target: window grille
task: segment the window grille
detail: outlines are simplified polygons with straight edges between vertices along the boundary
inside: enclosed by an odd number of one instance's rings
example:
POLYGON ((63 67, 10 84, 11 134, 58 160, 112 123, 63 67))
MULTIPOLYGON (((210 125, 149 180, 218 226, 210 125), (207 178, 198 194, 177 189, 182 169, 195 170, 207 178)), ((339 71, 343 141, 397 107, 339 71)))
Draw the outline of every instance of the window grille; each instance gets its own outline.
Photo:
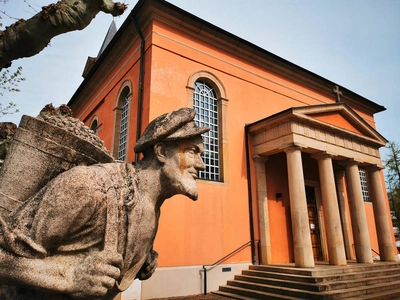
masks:
POLYGON ((219 181, 220 179, 220 158, 219 135, 219 129, 218 122, 219 118, 218 107, 218 102, 213 88, 204 81, 200 80, 195 82, 193 98, 193 105, 196 112, 195 121, 199 127, 209 127, 211 130, 203 134, 204 151, 203 160, 206 166, 206 171, 200 171, 199 178, 208 180, 219 181))
POLYGON ((361 184, 363 198, 364 202, 370 202, 369 194, 368 190, 367 175, 365 171, 365 170, 360 169, 359 172, 361 184))
POLYGON ((119 141, 118 154, 118 160, 125 161, 126 159, 127 138, 128 124, 128 113, 129 103, 131 99, 131 94, 129 93, 128 95, 124 97, 121 114, 120 129, 119 141))

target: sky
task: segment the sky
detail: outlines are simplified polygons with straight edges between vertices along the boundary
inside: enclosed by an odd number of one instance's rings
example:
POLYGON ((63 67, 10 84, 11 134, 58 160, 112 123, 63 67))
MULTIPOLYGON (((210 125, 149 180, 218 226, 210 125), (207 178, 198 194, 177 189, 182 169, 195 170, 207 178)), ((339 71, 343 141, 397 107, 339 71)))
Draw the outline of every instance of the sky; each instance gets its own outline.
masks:
MULTIPOLYGON (((400 142, 400 0, 210 0, 168 0, 173 4, 233 34, 356 93, 383 106, 388 110, 375 115, 377 130, 389 141, 400 142)), ((113 18, 113 17, 100 12, 87 28, 55 37, 47 48, 34 57, 13 61, 13 67, 22 66, 25 79, 19 86, 21 93, 5 93, 0 101, 7 104, 10 100, 16 104, 21 112, 0 117, 0 122, 13 122, 17 124, 23 114, 36 116, 44 105, 51 103, 56 106, 68 102, 83 80, 81 76, 88 56, 96 57, 113 18)), ((28 18, 40 10, 42 6, 57 2, 50 0, 10 0, 0 5, 3 27, 15 22, 15 18, 28 18)), ((129 9, 120 17, 114 19, 118 29, 138 1, 134 0, 126 0, 129 9)), ((383 149, 380 154, 384 157, 388 153, 383 149)))

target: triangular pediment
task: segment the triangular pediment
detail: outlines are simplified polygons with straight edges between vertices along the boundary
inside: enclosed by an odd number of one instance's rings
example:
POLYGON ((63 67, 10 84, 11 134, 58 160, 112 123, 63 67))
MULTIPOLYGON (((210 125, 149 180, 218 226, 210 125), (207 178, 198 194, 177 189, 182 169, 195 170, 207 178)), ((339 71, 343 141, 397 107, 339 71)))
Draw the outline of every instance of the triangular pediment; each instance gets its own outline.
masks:
POLYGON ((341 114, 341 112, 334 112, 322 113, 318 113, 307 115, 310 117, 325 123, 342 128, 343 129, 348 130, 357 134, 363 135, 368 133, 363 130, 364 129, 357 125, 359 124, 355 124, 351 121, 353 120, 345 117, 347 116, 341 114))
POLYGON ((333 103, 328 104, 294 107, 280 112, 246 126, 246 130, 250 135, 254 153, 266 156, 274 154, 291 147, 298 147, 309 154, 326 153, 333 156, 338 160, 351 159, 361 163, 377 165, 381 164, 379 149, 387 144, 387 140, 381 135, 366 121, 345 103, 333 103))
POLYGON ((322 126, 328 126, 333 129, 351 133, 373 140, 378 143, 383 145, 387 144, 387 140, 345 103, 333 103, 335 104, 318 105, 303 107, 298 107, 292 108, 292 113, 298 117, 313 121, 317 124, 319 123, 322 126))

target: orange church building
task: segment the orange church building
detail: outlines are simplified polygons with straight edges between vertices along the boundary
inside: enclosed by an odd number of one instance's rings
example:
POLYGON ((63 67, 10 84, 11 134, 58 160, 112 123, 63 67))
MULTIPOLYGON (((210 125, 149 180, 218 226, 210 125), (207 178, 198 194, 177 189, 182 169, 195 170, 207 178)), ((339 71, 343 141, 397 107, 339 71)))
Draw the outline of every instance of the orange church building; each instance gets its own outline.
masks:
POLYGON ((117 160, 135 161, 134 144, 149 122, 160 114, 184 107, 196 108, 196 122, 212 129, 204 135, 206 169, 198 178, 199 198, 195 203, 182 196, 175 196, 164 203, 154 248, 159 254, 159 267, 148 281, 135 282, 131 288, 122 294, 122 299, 146 299, 203 293, 204 268, 206 268, 208 289, 213 290, 252 264, 292 263, 299 268, 312 268, 320 260, 335 266, 344 265, 350 260, 370 264, 378 253, 383 261, 395 261, 396 250, 379 151, 388 141, 375 130, 374 115, 385 108, 331 81, 302 68, 221 29, 165 1, 159 0, 140 0, 98 57, 89 59, 84 72, 84 80, 68 103, 77 117, 96 132, 117 160), (202 268, 229 255, 217 266, 202 268))

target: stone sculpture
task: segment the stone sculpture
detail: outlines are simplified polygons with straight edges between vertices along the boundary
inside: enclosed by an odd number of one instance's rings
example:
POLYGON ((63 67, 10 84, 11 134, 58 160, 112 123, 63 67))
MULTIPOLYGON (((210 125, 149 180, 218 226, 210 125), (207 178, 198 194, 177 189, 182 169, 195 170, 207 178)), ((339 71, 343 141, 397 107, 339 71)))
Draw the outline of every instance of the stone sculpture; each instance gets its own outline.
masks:
POLYGON ((71 111, 68 106, 62 105, 58 108, 54 108, 51 104, 47 104, 36 118, 24 115, 21 120, 19 126, 10 139, 4 141, 9 143, 7 158, 0 171, 0 215, 4 216, 13 211, 42 188, 53 178, 59 174, 77 165, 93 165, 91 164, 114 162, 113 158, 96 134, 79 120, 71 116, 71 111))
POLYGON ((197 126, 194 121, 195 111, 188 107, 159 116, 150 123, 135 146, 135 153, 143 153, 143 157, 137 164, 116 162, 84 166, 76 166, 58 175, 32 196, 7 217, 0 218, 0 282, 7 285, 8 297, 19 299, 113 299, 117 293, 126 289, 136 277, 141 280, 148 279, 156 269, 158 254, 153 249, 153 242, 157 231, 160 208, 165 200, 177 194, 183 194, 195 201, 198 196, 196 181, 199 171, 205 168, 201 156, 203 149, 201 134, 210 129, 197 126))

